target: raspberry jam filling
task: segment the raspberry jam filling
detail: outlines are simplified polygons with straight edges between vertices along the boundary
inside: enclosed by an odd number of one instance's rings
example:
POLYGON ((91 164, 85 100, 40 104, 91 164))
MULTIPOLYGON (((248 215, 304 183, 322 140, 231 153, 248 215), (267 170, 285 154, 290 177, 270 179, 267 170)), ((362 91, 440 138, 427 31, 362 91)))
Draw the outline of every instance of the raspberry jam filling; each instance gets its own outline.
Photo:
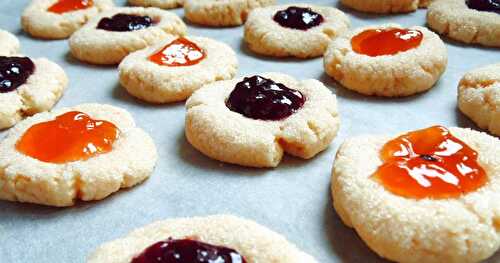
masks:
POLYGON ((16 90, 20 86, 24 84, 27 80, 33 73, 35 69, 35 66, 31 59, 24 57, 10 57, 0 56, 0 93, 5 93, 10 92, 16 90))
POLYGON ((204 51, 198 46, 194 43, 185 38, 178 38, 167 45, 159 51, 149 57, 149 60, 159 65, 166 66, 189 66, 197 64, 203 60, 206 56, 204 51))
POLYGON ((500 14, 500 0, 466 0, 466 3, 469 8, 481 11, 496 12, 494 13, 500 14))
POLYGON ((29 128, 16 143, 16 149, 20 152, 26 155, 44 162, 55 163, 63 163, 84 160, 88 159, 99 154, 110 152, 114 141, 118 138, 119 132, 118 128, 111 122, 91 119, 87 114, 76 111, 71 111, 58 116, 53 120, 36 124, 29 128))
POLYGON ((357 53, 367 55, 373 57, 385 55, 392 55, 412 49, 417 48, 421 43, 424 35, 419 30, 407 29, 390 28, 388 29, 372 29, 366 30, 354 36, 351 40, 352 49, 357 53))
POLYGON ((275 22, 279 24, 283 27, 302 30, 307 30, 317 26, 324 22, 324 19, 322 15, 313 11, 311 8, 306 8, 291 6, 284 10, 281 10, 276 13, 273 18, 275 22))
POLYGON ((80 10, 89 8, 93 6, 93 0, 60 0, 48 8, 48 11, 54 13, 62 14, 63 13, 80 10))
POLYGON ((260 76, 249 77, 238 83, 230 95, 226 102, 226 106, 232 111, 237 112, 245 116, 253 119, 268 120, 278 120, 286 118, 293 114, 305 104, 305 96, 299 91, 291 89, 280 83, 277 83, 272 80, 264 78, 260 76))
POLYGON ((457 197, 474 191, 484 185, 488 180, 485 172, 478 162, 478 154, 466 144, 452 135, 446 127, 434 126, 426 129, 410 132, 388 142, 383 147, 380 154, 381 159, 384 163, 379 167, 374 176, 386 189, 395 194, 400 196, 419 199, 424 198, 440 199, 457 197))
POLYGON ((100 29, 110 31, 121 32, 134 31, 138 30, 145 29, 153 25, 153 19, 148 16, 144 16, 125 14, 119 14, 114 15, 110 18, 102 18, 97 25, 97 29, 100 29))
POLYGON ((236 251, 227 247, 217 246, 202 242, 190 239, 168 239, 168 240, 158 242, 145 249, 142 253, 134 258, 130 263, 246 263, 246 260, 236 251))

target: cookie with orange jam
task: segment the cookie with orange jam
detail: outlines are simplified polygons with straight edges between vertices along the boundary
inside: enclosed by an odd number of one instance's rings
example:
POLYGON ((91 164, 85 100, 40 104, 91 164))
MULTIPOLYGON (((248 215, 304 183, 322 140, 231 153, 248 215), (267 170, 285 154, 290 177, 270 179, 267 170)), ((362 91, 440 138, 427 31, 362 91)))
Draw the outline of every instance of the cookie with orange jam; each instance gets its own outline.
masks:
POLYGON ((380 26, 372 26, 357 29, 332 41, 329 46, 324 56, 324 67, 327 74, 332 77, 346 88, 367 95, 391 97, 407 96, 422 92, 432 88, 445 70, 447 63, 447 50, 442 40, 434 33, 423 27, 416 26, 407 28, 394 24, 380 26))
POLYGON ((154 103, 165 103, 185 100, 196 90, 202 86, 220 80, 232 79, 237 72, 238 64, 235 52, 227 45, 212 39, 201 37, 177 37, 169 36, 159 43, 155 45, 131 54, 124 59, 119 66, 120 82, 125 89, 132 95, 143 100, 154 103))
POLYGON ((500 158, 498 158, 499 140, 487 134, 468 129, 434 126, 429 128, 408 132, 395 137, 385 136, 362 136, 349 139, 342 144, 337 154, 333 168, 331 188, 335 210, 347 226, 354 228, 367 245, 379 255, 396 262, 479 262, 493 255, 500 245, 499 223, 500 219, 500 208, 498 204, 500 181, 500 158))
POLYGON ((48 39, 64 39, 68 37, 86 23, 93 17, 105 10, 112 8, 114 5, 113 0, 32 0, 31 4, 25 9, 22 15, 21 22, 24 31, 37 38, 48 39))
POLYGON ((33 203, 60 207, 73 205, 76 200, 100 200, 122 188, 132 187, 149 177, 153 170, 157 159, 156 148, 150 136, 136 126, 130 114, 124 110, 108 105, 84 104, 78 106, 41 113, 28 118, 12 128, 0 144, 0 199, 12 201, 33 203))

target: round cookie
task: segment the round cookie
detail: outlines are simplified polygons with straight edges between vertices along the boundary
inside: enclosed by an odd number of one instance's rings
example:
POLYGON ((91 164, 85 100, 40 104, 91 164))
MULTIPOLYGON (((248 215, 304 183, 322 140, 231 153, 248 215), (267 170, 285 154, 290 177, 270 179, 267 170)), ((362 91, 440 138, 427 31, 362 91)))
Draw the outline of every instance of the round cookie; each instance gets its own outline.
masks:
POLYGON ((479 44, 486 46, 496 47, 500 47, 500 14, 492 12, 480 11, 469 8, 464 0, 436 0, 428 7, 427 18, 427 24, 435 31, 450 38, 461 42, 479 44))
POLYGON ((331 40, 344 33, 348 30, 350 23, 348 17, 341 11, 332 7, 317 6, 308 4, 294 4, 292 5, 281 5, 255 9, 251 12, 245 25, 244 39, 250 50, 263 55, 277 57, 287 57, 292 56, 300 58, 308 58, 322 56, 331 40), (324 19, 322 23, 307 30, 303 30, 283 27, 272 19, 278 11, 287 9, 289 7, 295 7, 310 8, 315 12, 321 15, 324 19))
POLYGON ((128 3, 135 6, 151 7, 155 7, 159 8, 166 9, 176 8, 182 6, 184 2, 184 0, 128 0, 128 3))
POLYGON ((282 84, 303 94, 305 102, 299 109, 288 117, 275 120, 266 120, 251 118, 229 109, 226 102, 238 83, 241 83, 242 79, 220 81, 206 85, 194 93, 186 102, 187 111, 185 125, 185 134, 188 141, 197 149, 204 154, 214 159, 224 162, 253 167, 276 167, 280 162, 284 152, 305 159, 311 158, 328 147, 336 135, 339 128, 340 122, 337 110, 337 103, 335 95, 320 82, 312 79, 299 81, 287 75, 278 73, 264 73, 260 76, 282 84))
POLYGON ((19 52, 20 46, 19 40, 13 35, 10 32, 3 30, 0 29, 0 56, 6 56, 16 54, 19 52))
POLYGON ((214 216, 172 219, 156 222, 131 232, 128 236, 112 241, 101 246, 88 257, 87 263, 128 263, 145 249, 157 242, 166 240, 170 238, 177 239, 192 239, 213 245, 225 247, 235 250, 249 262, 298 263, 313 263, 317 262, 313 257, 301 251, 279 234, 252 221, 229 215, 212 215, 214 216))
POLYGON ((500 136, 500 63, 497 63, 479 68, 466 73, 459 83, 458 90, 458 106, 461 111, 475 122, 480 128, 489 130, 494 135, 500 136))
POLYGON ((389 192, 384 186, 371 177, 381 164, 380 151, 384 145, 392 137, 384 136, 364 136, 348 139, 339 149, 334 165, 332 179, 332 191, 334 207, 344 223, 355 230, 369 247, 381 256, 397 262, 447 262, 451 263, 478 262, 492 255, 500 245, 499 225, 500 219, 500 208, 498 203, 500 184, 500 159, 498 155, 500 141, 489 135, 468 129, 450 128, 451 133, 478 152, 480 165, 485 169, 489 180, 485 185, 475 191, 456 198, 434 199, 427 198, 421 199, 406 198, 389 192))
POLYGON ((64 108, 38 114, 23 121, 10 130, 8 134, 0 144, 0 199, 14 201, 25 202, 55 206, 72 206, 77 199, 88 201, 102 199, 122 188, 132 187, 149 177, 153 170, 157 159, 156 148, 150 136, 135 126, 132 116, 124 110, 109 105, 89 104, 84 104, 69 108, 64 108), (95 119, 108 121, 114 124, 120 131, 118 138, 114 142, 110 152, 97 155, 86 160, 63 163, 54 163, 44 162, 21 153, 16 148, 19 139, 29 128, 38 123, 47 122, 62 114, 72 111, 80 111, 95 119))
POLYGON ((80 10, 58 13, 48 11, 48 9, 60 0, 32 0, 31 4, 25 9, 22 15, 21 20, 22 27, 24 31, 37 38, 50 39, 63 39, 67 38, 86 23, 93 17, 97 15, 104 10, 108 10, 114 6, 113 0, 93 0, 93 6, 80 10))
POLYGON ((188 20, 193 23, 208 26, 212 26, 216 27, 223 26, 236 26, 241 25, 245 22, 250 11, 256 8, 272 5, 277 1, 274 0, 185 0, 184 5, 185 15, 188 20))
POLYGON ((126 56, 130 53, 144 48, 157 42, 171 35, 181 36, 185 34, 187 29, 186 26, 178 16, 171 12, 156 8, 128 7, 115 8, 102 13, 91 20, 80 29, 73 34, 69 40, 69 44, 72 55, 79 60, 93 64, 102 64, 107 65, 118 64, 126 56), (153 22, 151 26, 137 30, 121 32, 96 29, 102 19, 111 18, 118 14, 123 14, 137 16, 146 16, 151 18, 153 22))
POLYGON ((447 63, 447 49, 439 36, 423 27, 415 26, 408 29, 422 32, 422 40, 417 47, 391 55, 369 56, 355 52, 351 43, 353 37, 367 30, 380 29, 399 29, 403 27, 395 24, 366 27, 357 29, 334 40, 330 44, 324 56, 324 66, 326 73, 347 88, 366 95, 386 96, 386 97, 409 96, 432 88, 445 70, 447 63))
POLYGON ((132 95, 143 100, 154 103, 165 103, 185 100, 196 90, 205 85, 220 80, 232 79, 237 72, 238 64, 236 55, 232 49, 226 44, 208 38, 198 37, 189 37, 183 38, 195 44, 203 51, 205 56, 201 61, 194 65, 186 66, 174 66, 160 65, 150 60, 149 57, 158 52, 178 38, 170 36, 155 45, 131 54, 124 59, 119 66, 120 78, 121 85, 132 95))
MULTIPOLYGON (((50 110, 61 97, 68 83, 68 79, 63 69, 55 63, 44 58, 32 59, 34 66, 34 72, 27 78, 25 82, 14 90, 8 92, 0 93, 0 130, 11 127, 27 116, 37 113, 50 110)), ((14 57, 25 57, 19 55, 14 57)))
POLYGON ((426 8, 435 0, 420 0, 419 3, 419 7, 422 8, 426 8))

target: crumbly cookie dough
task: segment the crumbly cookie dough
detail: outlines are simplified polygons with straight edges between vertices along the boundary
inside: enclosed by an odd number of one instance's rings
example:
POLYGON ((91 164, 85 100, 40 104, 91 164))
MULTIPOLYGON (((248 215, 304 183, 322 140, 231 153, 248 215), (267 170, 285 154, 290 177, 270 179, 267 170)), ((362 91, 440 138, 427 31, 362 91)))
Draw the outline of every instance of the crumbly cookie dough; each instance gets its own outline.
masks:
POLYGON ((0 29, 0 56, 6 56, 13 55, 19 53, 20 45, 19 41, 14 35, 7 31, 3 30, 0 29))
POLYGON ((212 215, 214 216, 172 219, 156 222, 131 232, 128 236, 102 245, 88 257, 87 263, 127 263, 149 246, 155 243, 169 238, 180 239, 195 237, 199 241, 215 245, 228 247, 238 251, 249 262, 298 263, 315 263, 316 261, 313 257, 301 251, 279 234, 252 221, 229 215, 212 215))
POLYGON ((459 83, 458 90, 458 106, 461 111, 475 122, 480 127, 488 130, 495 135, 500 136, 500 63, 497 63, 479 68, 466 73, 459 83))
POLYGON ((300 91, 306 98, 305 104, 296 112, 287 118, 279 121, 265 121, 248 118, 236 112, 231 111, 225 104, 226 100, 240 79, 221 81, 206 85, 192 95, 186 103, 187 112, 185 126, 185 134, 188 140, 193 146, 204 154, 214 159, 224 162, 253 167, 276 167, 280 162, 284 152, 305 159, 311 158, 328 147, 336 135, 340 125, 336 97, 320 82, 312 79, 299 81, 287 75, 279 73, 264 73, 259 75, 285 85, 290 88, 300 91))
POLYGON ((500 47, 500 15, 493 12, 479 11, 469 8, 464 0, 436 0, 429 6, 427 14, 427 23, 433 30, 452 39, 466 43, 480 44, 485 46, 500 47))
POLYGON ((190 22, 201 25, 218 27, 219 26, 235 26, 242 25, 246 20, 249 13, 255 8, 268 6, 274 4, 277 0, 185 0, 184 7, 186 17, 190 22))
POLYGON ((415 26, 409 29, 416 29, 423 33, 423 38, 419 47, 395 54, 372 57, 354 52, 351 43, 351 38, 368 29, 389 28, 403 28, 395 23, 389 25, 365 27, 357 29, 332 41, 329 46, 324 56, 324 65, 326 73, 347 88, 366 95, 386 96, 386 97, 409 96, 432 88, 445 70, 447 63, 447 50, 442 40, 434 33, 423 27, 415 26))
POLYGON ((350 22, 347 16, 339 10, 332 7, 319 6, 307 4, 288 4, 256 9, 249 14, 248 20, 245 24, 244 39, 250 50, 263 55, 278 57, 287 57, 292 56, 300 58, 308 58, 322 56, 331 40, 346 32, 350 26, 350 22), (291 6, 309 8, 323 16, 324 22, 317 26, 306 30, 300 30, 283 27, 273 20, 274 14, 291 6))
POLYGON ((10 128, 27 116, 37 113, 50 110, 61 97, 68 83, 68 79, 64 71, 59 65, 44 58, 32 59, 35 69, 32 75, 27 79, 25 83, 13 91, 5 93, 0 93, 0 129, 10 128))
POLYGON ((457 198, 441 199, 422 199, 418 200, 395 195, 385 189, 383 185, 370 178, 382 162, 379 157, 380 150, 391 137, 383 136, 362 136, 347 140, 339 149, 334 166, 332 180, 332 191, 334 206, 338 214, 346 225, 353 228, 371 249, 381 256, 397 262, 424 262, 428 263, 447 262, 451 263, 478 262, 492 255, 500 247, 500 208, 498 204, 500 185, 500 159, 498 153, 500 142, 497 138, 473 130, 458 128, 450 128, 451 133, 477 151, 479 155, 479 162, 486 172, 489 179, 488 183, 476 191, 457 198))
POLYGON ((155 53, 177 38, 170 35, 164 40, 153 46, 133 53, 126 57, 119 66, 120 78, 120 82, 125 89, 132 95, 143 100, 154 103, 165 103, 185 100, 196 90, 205 85, 220 80, 232 79, 236 74, 238 66, 236 55, 232 49, 226 44, 208 38, 198 37, 187 37, 185 38, 194 43, 202 49, 205 53, 205 58, 197 64, 190 66, 176 66, 172 67, 159 65, 149 60, 148 57, 155 53))
POLYGON ((77 199, 88 201, 102 199, 122 188, 132 187, 149 177, 153 170, 157 159, 156 149, 151 137, 142 130, 136 127, 131 115, 124 110, 109 105, 89 104, 84 104, 69 108, 64 108, 38 114, 23 121, 10 130, 7 136, 0 144, 0 199, 14 201, 33 203, 54 206, 72 206, 77 199), (28 128, 35 124, 48 121, 68 111, 81 111, 93 118, 109 121, 116 125, 120 131, 120 135, 113 145, 113 149, 110 153, 101 154, 84 161, 79 161, 62 164, 46 163, 22 154, 16 150, 15 144, 28 128))
POLYGON ((184 0, 128 0, 128 3, 135 6, 151 7, 155 7, 159 8, 166 9, 176 8, 182 6, 184 2, 184 0))
POLYGON ((403 13, 412 12, 418 9, 419 5, 419 0, 341 0, 340 2, 344 5, 358 11, 364 12, 375 13, 403 13))
POLYGON ((120 63, 122 59, 130 53, 144 48, 157 42, 171 35, 181 36, 185 34, 187 29, 186 26, 178 16, 171 12, 156 8, 128 7, 116 8, 102 13, 94 18, 73 34, 69 40, 70 49, 73 56, 79 60, 93 64, 107 64, 111 65, 120 63), (99 22, 102 18, 111 17, 118 13, 146 16, 153 18, 157 23, 147 28, 139 30, 126 32, 115 32, 98 29, 96 28, 99 22))
POLYGON ((49 7, 58 2, 58 0, 32 0, 31 4, 24 10, 21 18, 21 22, 23 30, 32 36, 37 38, 48 39, 63 39, 67 38, 86 23, 93 17, 97 15, 101 12, 109 9, 114 6, 113 0, 93 0, 94 6, 84 9, 60 14, 47 11, 49 7))

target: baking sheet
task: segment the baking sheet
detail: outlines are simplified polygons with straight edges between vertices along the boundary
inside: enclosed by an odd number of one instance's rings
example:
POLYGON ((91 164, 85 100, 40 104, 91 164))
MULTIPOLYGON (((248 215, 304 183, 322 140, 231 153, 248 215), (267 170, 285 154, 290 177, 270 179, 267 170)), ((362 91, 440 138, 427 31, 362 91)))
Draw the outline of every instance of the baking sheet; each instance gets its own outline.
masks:
MULTIPOLYGON (((189 33, 213 38, 229 44, 238 54, 240 65, 239 76, 268 71, 279 71, 300 78, 313 78, 321 80, 337 95, 342 119, 340 133, 328 150, 308 161, 287 157, 277 169, 250 169, 221 163, 205 157, 188 144, 183 134, 184 124, 184 103, 159 106, 150 105, 134 99, 119 86, 117 70, 113 67, 100 67, 81 64, 69 55, 67 41, 48 41, 31 39, 20 29, 20 14, 30 0, 0 0, 0 27, 16 34, 21 41, 23 53, 33 57, 47 57, 63 67, 70 78, 70 85, 57 107, 70 106, 89 102, 106 103, 125 108, 131 112, 139 126, 151 134, 159 150, 159 160, 154 174, 145 183, 129 190, 121 191, 100 202, 80 202, 76 206, 63 209, 0 201, 0 262, 33 262, 44 263, 67 262, 84 262, 86 255, 102 243, 125 235, 133 229, 160 219, 230 213, 254 220, 284 235, 292 242, 322 262, 385 262, 368 249, 352 230, 343 225, 333 209, 330 194, 330 173, 335 153, 341 142, 349 136, 371 133, 395 133, 440 124, 448 126, 476 127, 456 110, 456 86, 464 72, 480 66, 500 61, 500 51, 476 46, 467 46, 446 40, 449 53, 448 68, 436 87, 424 94, 400 99, 385 99, 365 97, 339 87, 324 74, 321 59, 306 60, 265 58, 251 54, 242 43, 242 27, 219 29, 210 29, 189 25, 189 33)), ((304 2, 338 7, 349 14, 353 27, 392 22, 408 26, 425 24, 425 9, 411 14, 384 16, 363 14, 340 7, 336 0, 312 0, 304 2)), ((487 262, 500 262, 499 253, 487 262)), ((119 5, 125 5, 125 0, 114 0, 119 5)), ((176 9, 176 13, 182 16, 182 9, 176 9)), ((278 1, 288 3, 298 1, 278 1)))

